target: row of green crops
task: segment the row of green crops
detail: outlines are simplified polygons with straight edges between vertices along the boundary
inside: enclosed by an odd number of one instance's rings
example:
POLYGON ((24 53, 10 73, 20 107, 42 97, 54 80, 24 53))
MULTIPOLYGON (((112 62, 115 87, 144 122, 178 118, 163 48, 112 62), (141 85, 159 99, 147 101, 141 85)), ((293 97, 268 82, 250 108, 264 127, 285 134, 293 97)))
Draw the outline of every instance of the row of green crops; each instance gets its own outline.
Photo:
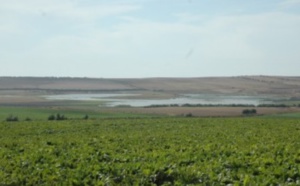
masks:
POLYGON ((0 185, 189 185, 300 185, 300 121, 295 119, 228 118, 201 119, 197 118, 146 118, 144 119, 111 119, 50 122, 24 122, 10 123, 4 122, 0 123, 0 185))

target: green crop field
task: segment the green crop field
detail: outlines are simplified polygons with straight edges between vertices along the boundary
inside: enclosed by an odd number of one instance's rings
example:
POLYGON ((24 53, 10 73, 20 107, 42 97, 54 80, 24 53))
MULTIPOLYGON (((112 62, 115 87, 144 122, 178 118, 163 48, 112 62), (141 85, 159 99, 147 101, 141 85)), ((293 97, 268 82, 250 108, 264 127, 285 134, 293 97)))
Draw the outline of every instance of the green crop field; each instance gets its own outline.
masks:
POLYGON ((0 185, 300 185, 300 120, 296 119, 277 118, 151 118, 133 119, 117 118, 113 119, 48 121, 14 122, 0 122, 0 185))

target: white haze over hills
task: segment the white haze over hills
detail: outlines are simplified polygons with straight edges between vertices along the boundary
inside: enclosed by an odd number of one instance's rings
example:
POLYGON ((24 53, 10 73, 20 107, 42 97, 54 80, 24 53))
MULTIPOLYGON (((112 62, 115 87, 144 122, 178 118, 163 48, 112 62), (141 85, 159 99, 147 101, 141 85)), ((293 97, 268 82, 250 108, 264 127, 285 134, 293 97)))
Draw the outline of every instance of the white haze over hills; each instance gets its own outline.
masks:
POLYGON ((0 0, 0 76, 51 76, 106 77, 193 77, 216 76, 259 75, 278 75, 295 76, 299 75, 300 63, 300 0, 257 0, 249 1, 233 0, 229 1, 215 0, 112 0, 22 0, 0 0))

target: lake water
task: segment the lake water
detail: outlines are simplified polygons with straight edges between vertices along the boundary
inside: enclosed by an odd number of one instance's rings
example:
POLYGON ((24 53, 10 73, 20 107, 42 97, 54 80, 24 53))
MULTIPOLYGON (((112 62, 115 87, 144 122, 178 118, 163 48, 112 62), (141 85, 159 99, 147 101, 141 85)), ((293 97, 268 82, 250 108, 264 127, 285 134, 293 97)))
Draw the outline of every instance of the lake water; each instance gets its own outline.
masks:
POLYGON ((121 93, 119 94, 72 94, 56 95, 52 95, 46 96, 46 99, 53 100, 63 100, 86 101, 101 101, 105 102, 105 105, 109 107, 113 107, 122 105, 126 105, 134 107, 143 107, 153 105, 165 105, 176 104, 180 105, 187 104, 210 104, 215 105, 220 104, 224 105, 237 104, 247 104, 251 105, 268 104, 273 102, 267 101, 264 97, 248 96, 234 96, 220 95, 198 94, 184 94, 179 97, 170 99, 129 99, 124 97, 139 95, 137 94, 125 94, 121 93))

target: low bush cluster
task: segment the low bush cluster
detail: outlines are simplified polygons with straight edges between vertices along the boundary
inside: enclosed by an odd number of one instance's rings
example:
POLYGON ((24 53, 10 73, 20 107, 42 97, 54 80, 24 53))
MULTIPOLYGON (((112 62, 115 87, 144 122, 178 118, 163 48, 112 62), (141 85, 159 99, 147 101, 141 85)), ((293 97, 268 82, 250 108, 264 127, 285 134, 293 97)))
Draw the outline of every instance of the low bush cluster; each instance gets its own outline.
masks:
POLYGON ((246 115, 250 115, 257 114, 257 110, 255 109, 246 109, 242 111, 242 114, 246 115))
POLYGON ((59 114, 53 115, 53 114, 48 117, 48 120, 67 120, 67 116, 66 118, 65 116, 58 113, 59 114))
POLYGON ((7 117, 6 120, 8 122, 14 122, 19 121, 19 118, 16 116, 11 115, 7 117))

